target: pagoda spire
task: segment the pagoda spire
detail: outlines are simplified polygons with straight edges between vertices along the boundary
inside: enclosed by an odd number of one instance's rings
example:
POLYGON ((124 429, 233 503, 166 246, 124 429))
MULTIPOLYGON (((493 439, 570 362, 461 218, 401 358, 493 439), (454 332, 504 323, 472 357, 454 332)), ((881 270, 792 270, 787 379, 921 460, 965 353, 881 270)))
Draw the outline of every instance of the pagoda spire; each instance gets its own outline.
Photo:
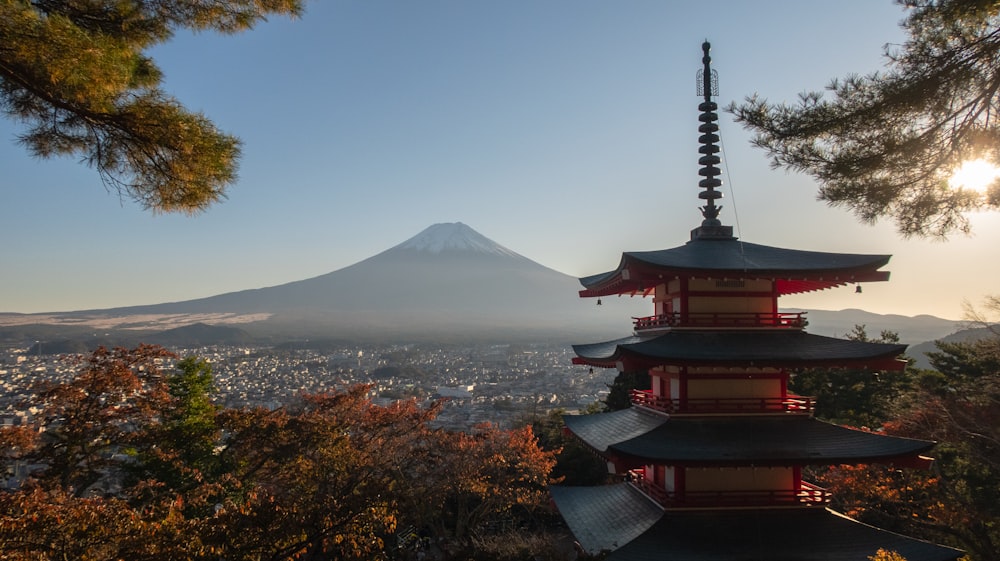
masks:
POLYGON ((699 138, 700 145, 699 174, 702 178, 698 186, 705 190, 699 193, 699 198, 707 202, 701 208, 703 219, 701 226, 691 231, 691 240, 708 238, 725 239, 733 239, 732 226, 723 226, 718 216, 722 207, 715 204, 715 200, 723 198, 723 193, 715 189, 722 186, 722 181, 716 177, 722 174, 717 166, 722 162, 718 155, 720 148, 716 145, 719 141, 717 119, 718 104, 711 98, 718 95, 718 76, 716 71, 711 69, 710 44, 707 40, 702 44, 703 56, 703 69, 698 71, 697 94, 703 96, 703 102, 699 104, 700 115, 699 138))

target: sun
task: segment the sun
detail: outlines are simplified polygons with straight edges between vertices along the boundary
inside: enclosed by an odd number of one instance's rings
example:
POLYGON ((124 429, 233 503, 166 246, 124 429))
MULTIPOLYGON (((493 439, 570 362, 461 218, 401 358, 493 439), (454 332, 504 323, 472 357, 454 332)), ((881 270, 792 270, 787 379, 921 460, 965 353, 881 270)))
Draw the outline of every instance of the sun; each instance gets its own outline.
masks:
POLYGON ((974 190, 980 192, 985 192, 988 188, 1000 175, 1000 168, 998 168, 991 163, 981 159, 965 161, 953 174, 948 182, 950 187, 954 189, 965 189, 974 190))

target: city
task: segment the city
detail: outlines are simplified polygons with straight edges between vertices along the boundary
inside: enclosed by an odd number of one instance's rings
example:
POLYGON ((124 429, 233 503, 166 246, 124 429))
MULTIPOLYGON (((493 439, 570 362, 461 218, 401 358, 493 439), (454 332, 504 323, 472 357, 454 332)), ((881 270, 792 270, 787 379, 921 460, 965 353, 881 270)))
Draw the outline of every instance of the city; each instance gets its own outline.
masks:
MULTIPOLYGON (((461 431, 486 422, 507 428, 553 409, 578 410, 604 398, 617 371, 573 365, 569 346, 547 345, 532 346, 503 344, 441 347, 422 345, 347 345, 333 349, 278 349, 216 346, 191 349, 172 349, 181 357, 195 355, 212 363, 218 404, 228 407, 279 407, 303 393, 320 393, 343 389, 356 384, 371 384, 372 399, 377 403, 413 398, 423 402, 442 398, 445 402, 437 421, 442 428, 461 431)), ((0 356, 0 416, 5 424, 21 424, 32 412, 19 405, 30 395, 32 385, 43 380, 57 381, 69 379, 75 371, 71 356, 29 354, 28 348, 9 348, 0 356)))

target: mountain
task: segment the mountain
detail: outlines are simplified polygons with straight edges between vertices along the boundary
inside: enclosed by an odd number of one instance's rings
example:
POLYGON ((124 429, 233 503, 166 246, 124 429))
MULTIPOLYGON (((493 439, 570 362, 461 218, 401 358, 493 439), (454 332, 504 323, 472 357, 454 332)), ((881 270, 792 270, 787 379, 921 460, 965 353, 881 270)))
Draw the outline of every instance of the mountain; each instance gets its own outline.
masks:
POLYGON ((115 309, 111 312, 134 314, 215 313, 232 312, 245 313, 296 314, 319 312, 349 312, 386 313, 396 317, 406 313, 447 311, 470 316, 487 312, 518 316, 538 302, 554 297, 559 301, 573 301, 578 285, 576 279, 538 264, 488 239, 461 222, 433 225, 407 241, 353 265, 317 277, 265 288, 247 290, 181 302, 115 309))
MULTIPOLYGON (((69 325, 119 318, 131 329, 150 332, 195 323, 240 323, 241 328, 259 337, 346 337, 355 339, 418 338, 480 339, 511 338, 524 341, 540 338, 565 340, 576 335, 618 336, 628 328, 628 311, 614 315, 595 308, 593 301, 578 298, 579 280, 544 266, 494 242, 461 222, 432 225, 412 238, 360 262, 320 276, 270 287, 240 291, 188 301, 47 315, 69 325)), ((649 304, 637 305, 635 314, 644 313, 649 304)))

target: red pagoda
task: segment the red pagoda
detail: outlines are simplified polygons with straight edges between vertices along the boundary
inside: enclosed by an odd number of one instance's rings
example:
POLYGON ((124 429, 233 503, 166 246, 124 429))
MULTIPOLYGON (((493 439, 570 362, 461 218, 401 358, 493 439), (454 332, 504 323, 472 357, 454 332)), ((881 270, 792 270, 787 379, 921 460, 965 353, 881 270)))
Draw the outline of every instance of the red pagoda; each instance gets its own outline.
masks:
POLYGON ((635 294, 653 297, 654 315, 635 319, 632 336, 606 342, 574 346, 576 364, 650 373, 651 390, 633 392, 631 408, 610 413, 564 416, 566 428, 608 462, 609 470, 623 478, 621 483, 595 487, 551 487, 553 500, 582 548, 591 553, 608 551, 610 560, 717 561, 865 561, 880 549, 897 552, 910 561, 945 561, 960 558, 961 551, 874 528, 829 510, 830 493, 803 480, 806 466, 881 463, 902 467, 926 467, 933 442, 879 435, 815 420, 812 399, 788 393, 788 380, 794 370, 813 368, 902 370, 905 346, 838 339, 806 333, 803 313, 779 313, 779 296, 888 279, 888 255, 843 254, 784 249, 740 241, 718 218, 720 193, 716 85, 706 41, 699 83, 701 192, 703 221, 684 245, 666 250, 624 253, 615 270, 581 279, 583 297, 635 294))

